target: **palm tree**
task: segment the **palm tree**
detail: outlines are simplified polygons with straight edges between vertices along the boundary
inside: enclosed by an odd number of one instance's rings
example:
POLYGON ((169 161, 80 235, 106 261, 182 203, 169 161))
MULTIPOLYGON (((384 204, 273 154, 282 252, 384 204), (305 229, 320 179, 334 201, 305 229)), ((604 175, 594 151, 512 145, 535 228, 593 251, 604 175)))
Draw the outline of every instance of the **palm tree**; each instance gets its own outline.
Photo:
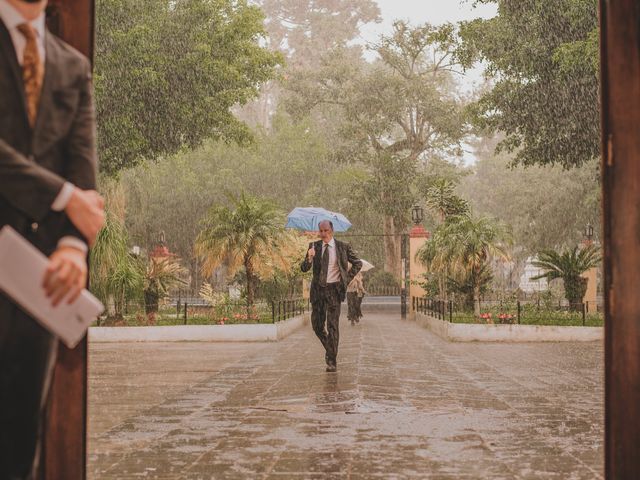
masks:
POLYGON ((235 275, 240 269, 245 268, 247 301, 249 307, 254 304, 256 288, 261 272, 277 269, 287 271, 291 268, 290 251, 293 234, 283 229, 284 219, 272 203, 242 193, 239 198, 231 198, 232 208, 221 206, 214 206, 209 212, 203 223, 203 229, 196 239, 196 253, 203 261, 203 273, 210 276, 220 265, 225 265, 230 276, 235 275))
POLYGON ((537 260, 533 262, 533 265, 544 270, 544 273, 531 279, 534 280, 545 278, 549 281, 556 279, 562 279, 564 286, 566 299, 568 300, 572 309, 577 310, 579 306, 582 302, 587 289, 587 279, 581 276, 588 270, 599 265, 602 259, 599 249, 593 245, 589 245, 583 248, 575 247, 562 253, 557 252, 553 250, 546 250, 539 253, 537 260))
POLYGON ((144 289, 145 311, 146 314, 157 312, 159 300, 166 297, 170 289, 176 286, 185 286, 188 284, 182 278, 186 273, 186 269, 175 259, 168 257, 162 258, 150 258, 148 262, 144 279, 144 289))
POLYGON ((468 215, 449 217, 435 232, 432 239, 426 242, 416 257, 434 273, 444 273, 450 285, 464 285, 469 299, 474 304, 474 312, 478 317, 480 313, 479 299, 482 289, 491 279, 488 263, 492 256, 508 257, 503 244, 509 237, 503 226, 488 218, 474 218, 468 215))
POLYGON ((142 268, 138 260, 129 253, 129 236, 124 224, 124 193, 120 185, 105 185, 104 192, 107 204, 105 225, 98 235, 90 256, 90 283, 91 289, 103 302, 107 307, 107 316, 113 319, 122 319, 126 300, 139 297, 142 290, 143 277, 142 268))
MULTIPOLYGON (((439 178, 429 183, 424 191, 425 205, 435 217, 440 226, 444 225, 449 218, 468 215, 470 210, 468 202, 455 193, 455 183, 445 178, 439 178)), ((432 240, 424 245, 423 258, 423 263, 431 266, 431 270, 434 274, 433 278, 437 283, 440 297, 446 301, 448 287, 451 283, 449 261, 441 253, 447 250, 441 243, 446 243, 447 239, 438 234, 438 229, 432 240)))

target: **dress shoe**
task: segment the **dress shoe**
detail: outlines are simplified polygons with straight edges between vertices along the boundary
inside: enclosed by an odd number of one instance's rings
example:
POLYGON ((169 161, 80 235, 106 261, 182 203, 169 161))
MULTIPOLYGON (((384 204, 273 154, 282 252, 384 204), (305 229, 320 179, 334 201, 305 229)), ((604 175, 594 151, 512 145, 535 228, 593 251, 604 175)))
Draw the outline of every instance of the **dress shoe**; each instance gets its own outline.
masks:
POLYGON ((328 365, 326 368, 326 372, 332 372, 332 373, 337 371, 337 366, 335 365, 328 365))

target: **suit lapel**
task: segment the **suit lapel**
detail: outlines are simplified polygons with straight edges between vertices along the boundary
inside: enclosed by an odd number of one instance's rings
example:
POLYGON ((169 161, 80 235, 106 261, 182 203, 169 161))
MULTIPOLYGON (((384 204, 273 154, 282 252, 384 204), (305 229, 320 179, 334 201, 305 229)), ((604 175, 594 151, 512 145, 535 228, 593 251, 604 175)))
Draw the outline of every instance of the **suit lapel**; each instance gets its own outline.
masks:
POLYGON ((321 259, 323 246, 322 240, 318 241, 314 244, 315 251, 316 249, 316 254, 314 257, 314 262, 317 262, 318 269, 322 268, 321 267, 321 259))
POLYGON ((25 123, 28 122, 26 99, 24 87, 24 82, 22 76, 22 70, 19 64, 11 36, 4 23, 0 20, 0 46, 11 71, 15 83, 18 91, 21 96, 25 123))
POLYGON ((43 132, 42 123, 46 121, 47 115, 54 107, 53 102, 53 92, 56 87, 56 79, 59 78, 58 65, 58 59, 59 53, 56 44, 49 31, 45 29, 45 48, 46 52, 45 63, 45 71, 38 109, 38 113, 34 129, 32 149, 35 152, 40 152, 40 145, 43 140, 42 136, 43 132))

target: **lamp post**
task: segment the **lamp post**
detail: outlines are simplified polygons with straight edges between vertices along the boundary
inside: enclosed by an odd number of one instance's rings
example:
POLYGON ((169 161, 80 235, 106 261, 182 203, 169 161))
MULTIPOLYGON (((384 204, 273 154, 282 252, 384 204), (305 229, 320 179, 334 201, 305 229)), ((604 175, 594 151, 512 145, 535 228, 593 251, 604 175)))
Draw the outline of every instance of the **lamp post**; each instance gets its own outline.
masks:
POLYGON ((594 236, 594 229, 593 227, 589 222, 585 228, 585 237, 590 245, 594 236))
POLYGON ((424 218, 423 211, 423 210, 421 206, 417 204, 413 206, 411 213, 412 215, 412 219, 415 225, 421 224, 424 218))
MULTIPOLYGON (((409 234, 406 232, 402 234, 401 241, 402 280, 401 297, 401 318, 405 319, 407 317, 408 307, 408 298, 410 283, 410 239, 409 234)), ((424 217, 422 207, 416 204, 412 207, 411 214, 412 221, 416 226, 422 223, 424 217)))

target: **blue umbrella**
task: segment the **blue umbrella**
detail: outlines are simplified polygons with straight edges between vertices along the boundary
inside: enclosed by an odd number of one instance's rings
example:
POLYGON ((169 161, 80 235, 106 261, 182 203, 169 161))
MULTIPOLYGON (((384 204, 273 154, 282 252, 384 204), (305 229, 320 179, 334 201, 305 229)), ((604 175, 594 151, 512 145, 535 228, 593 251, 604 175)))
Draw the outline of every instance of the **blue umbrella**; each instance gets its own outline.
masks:
POLYGON ((315 231, 319 230, 319 223, 325 220, 329 220, 333 223, 334 231, 339 232, 347 231, 352 225, 344 215, 326 210, 322 208, 312 207, 297 207, 288 214, 286 227, 291 228, 308 231, 315 231))

